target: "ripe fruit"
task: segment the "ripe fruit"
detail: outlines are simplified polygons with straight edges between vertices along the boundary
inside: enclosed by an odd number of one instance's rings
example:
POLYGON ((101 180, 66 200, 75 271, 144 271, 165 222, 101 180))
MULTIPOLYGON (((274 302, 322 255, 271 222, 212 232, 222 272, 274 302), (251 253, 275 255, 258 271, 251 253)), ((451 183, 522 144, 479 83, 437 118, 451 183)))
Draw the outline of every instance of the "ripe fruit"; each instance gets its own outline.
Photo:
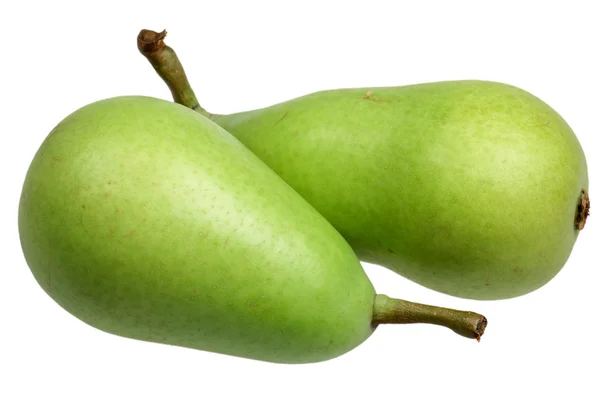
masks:
POLYGON ((41 287, 67 311, 96 328, 122 336, 274 362, 292 363, 317 362, 341 355, 363 342, 380 323, 430 322, 445 325, 466 336, 477 338, 484 332, 485 320, 481 315, 423 306, 377 295, 350 247, 328 222, 280 178, 231 135, 207 119, 180 105, 145 97, 122 97, 95 102, 66 117, 47 137, 32 162, 25 181, 19 209, 19 230, 25 258, 41 287))
POLYGON ((583 151, 574 133, 560 115, 539 99, 521 89, 504 84, 484 81, 452 81, 399 87, 334 90, 320 92, 262 109, 227 115, 210 114, 199 106, 174 51, 163 44, 164 33, 142 31, 138 40, 140 49, 171 88, 175 101, 197 110, 229 131, 268 165, 323 215, 346 238, 361 260, 385 266, 424 286, 451 295, 474 299, 498 299, 516 297, 537 289, 553 278, 567 261, 589 209, 587 166, 583 151))

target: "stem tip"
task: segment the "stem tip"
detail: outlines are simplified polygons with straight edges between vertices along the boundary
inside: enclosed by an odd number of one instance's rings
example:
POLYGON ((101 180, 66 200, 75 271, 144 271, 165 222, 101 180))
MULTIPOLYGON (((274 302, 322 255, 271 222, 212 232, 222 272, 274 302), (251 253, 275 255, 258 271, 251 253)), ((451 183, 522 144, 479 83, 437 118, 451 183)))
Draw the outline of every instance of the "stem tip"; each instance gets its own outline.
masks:
POLYGON ((475 331, 475 338, 479 343, 482 335, 483 335, 488 322, 485 316, 481 316, 480 320, 477 323, 475 331))
POLYGON ((151 31, 153 30, 142 29, 138 35, 137 39, 137 43, 139 51, 143 54, 155 52, 165 47, 164 39, 167 34, 166 30, 159 32, 151 31))

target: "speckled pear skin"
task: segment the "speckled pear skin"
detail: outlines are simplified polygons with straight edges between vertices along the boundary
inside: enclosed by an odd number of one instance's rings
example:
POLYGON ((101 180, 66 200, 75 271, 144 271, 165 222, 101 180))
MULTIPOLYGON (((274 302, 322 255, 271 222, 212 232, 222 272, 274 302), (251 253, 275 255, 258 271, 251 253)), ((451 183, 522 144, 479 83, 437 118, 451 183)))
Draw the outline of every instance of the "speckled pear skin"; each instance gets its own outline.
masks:
POLYGON ((306 363, 330 359, 351 350, 372 334, 371 319, 375 292, 351 248, 339 233, 312 207, 252 153, 220 127, 192 110, 162 100, 136 96, 103 100, 84 107, 67 117, 51 132, 35 156, 25 179, 19 210, 19 230, 24 255, 40 286, 62 307, 86 323, 107 332, 131 338, 280 363, 306 363))
POLYGON ((555 276, 567 261, 578 235, 574 222, 581 189, 588 188, 586 160, 577 138, 564 120, 544 102, 525 91, 505 84, 483 81, 450 81, 398 87, 323 91, 263 109, 212 118, 246 145, 307 200, 343 234, 362 260, 383 265, 426 287, 458 297, 486 300, 512 298, 536 290, 555 276))

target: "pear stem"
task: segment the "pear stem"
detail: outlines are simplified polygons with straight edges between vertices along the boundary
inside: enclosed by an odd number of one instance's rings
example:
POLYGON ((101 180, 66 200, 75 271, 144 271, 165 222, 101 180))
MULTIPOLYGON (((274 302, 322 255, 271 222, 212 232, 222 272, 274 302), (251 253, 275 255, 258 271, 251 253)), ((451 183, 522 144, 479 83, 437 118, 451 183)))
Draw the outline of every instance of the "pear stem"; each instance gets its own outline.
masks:
POLYGON ((379 294, 375 298, 372 322, 374 326, 382 324, 401 324, 424 323, 433 324, 447 327, 462 336, 469 338, 480 340, 487 325, 487 319, 483 316, 473 312, 463 311, 421 304, 398 299, 391 298, 385 295, 379 294))
POLYGON ((146 57, 157 73, 164 81, 170 89, 174 102, 185 106, 200 113, 206 117, 211 118, 211 114, 201 107, 190 84, 180 61, 174 50, 164 43, 164 39, 168 33, 164 30, 160 32, 144 29, 139 32, 137 40, 138 49, 142 55, 146 57))

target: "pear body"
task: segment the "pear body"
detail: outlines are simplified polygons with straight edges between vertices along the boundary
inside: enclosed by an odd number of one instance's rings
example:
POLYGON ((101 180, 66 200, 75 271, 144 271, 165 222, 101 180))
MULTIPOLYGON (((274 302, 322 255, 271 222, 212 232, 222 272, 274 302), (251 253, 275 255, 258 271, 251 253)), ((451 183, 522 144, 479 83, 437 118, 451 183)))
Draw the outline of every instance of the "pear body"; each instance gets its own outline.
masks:
POLYGON ((348 243, 321 215, 243 145, 216 124, 187 108, 157 99, 133 96, 110 99, 91 104, 66 117, 47 137, 32 162, 24 184, 19 210, 20 239, 26 260, 41 287, 67 311, 96 328, 122 336, 260 360, 283 363, 315 362, 333 358, 354 348, 372 333, 371 320, 375 292, 348 243))
POLYGON ((245 144, 329 220, 348 241, 362 260, 383 265, 426 287, 454 296, 484 300, 516 297, 537 289, 554 277, 566 262, 578 235, 575 223, 580 192, 588 186, 586 161, 578 140, 566 122, 544 102, 521 89, 504 84, 484 81, 453 81, 388 88, 352 89, 324 91, 259 110, 229 115, 215 115, 213 119, 245 144))

